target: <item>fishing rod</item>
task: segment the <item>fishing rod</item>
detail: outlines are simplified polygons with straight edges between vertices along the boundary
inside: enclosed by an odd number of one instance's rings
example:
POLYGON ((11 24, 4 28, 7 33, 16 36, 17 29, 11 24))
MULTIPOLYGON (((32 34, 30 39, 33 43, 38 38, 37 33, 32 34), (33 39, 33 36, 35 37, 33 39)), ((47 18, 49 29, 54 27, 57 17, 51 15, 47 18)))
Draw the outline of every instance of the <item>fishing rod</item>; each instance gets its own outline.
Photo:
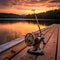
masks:
POLYGON ((37 17, 35 13, 35 10, 31 10, 34 12, 37 23, 39 29, 40 37, 39 36, 37 37, 33 37, 35 36, 31 33, 26 34, 25 39, 25 43, 26 41, 27 46, 34 46, 32 48, 28 49, 28 51, 27 52, 31 54, 38 55, 44 55, 44 53, 41 49, 40 47, 40 43, 42 40, 44 44, 44 36, 42 34, 39 24, 37 17), (38 37, 39 37, 39 38, 38 39, 38 37))
POLYGON ((35 10, 31 10, 34 12, 35 18, 36 19, 39 30, 40 34, 42 33, 41 30, 40 26, 39 25, 38 18, 37 20, 37 15, 35 14, 35 10))

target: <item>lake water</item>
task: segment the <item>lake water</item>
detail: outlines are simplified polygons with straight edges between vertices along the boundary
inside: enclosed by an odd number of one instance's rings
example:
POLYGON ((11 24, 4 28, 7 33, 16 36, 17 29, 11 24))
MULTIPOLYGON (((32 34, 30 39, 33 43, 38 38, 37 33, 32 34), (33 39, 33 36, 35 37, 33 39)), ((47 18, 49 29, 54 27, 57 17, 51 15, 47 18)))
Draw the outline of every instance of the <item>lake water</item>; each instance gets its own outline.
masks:
MULTIPOLYGON (((3 18, 1 19, 0 17, 0 45, 15 39, 27 34, 27 33, 31 32, 29 33, 34 32, 38 30, 38 27, 35 19, 23 19, 17 18, 19 19, 13 18, 15 19, 9 18, 3 18)), ((47 27, 49 25, 58 23, 57 24, 59 23, 60 25, 60 19, 39 19, 40 25, 41 30, 42 29, 47 27)))
MULTIPOLYGON (((0 45, 15 39, 20 37, 30 32, 34 32, 38 30, 38 27, 36 23, 31 23, 30 21, 30 23, 23 21, 25 22, 17 21, 19 22, 8 23, 4 22, 6 23, 0 23, 0 45)), ((44 24, 40 24, 40 28, 42 29, 47 27, 48 26, 44 24)))

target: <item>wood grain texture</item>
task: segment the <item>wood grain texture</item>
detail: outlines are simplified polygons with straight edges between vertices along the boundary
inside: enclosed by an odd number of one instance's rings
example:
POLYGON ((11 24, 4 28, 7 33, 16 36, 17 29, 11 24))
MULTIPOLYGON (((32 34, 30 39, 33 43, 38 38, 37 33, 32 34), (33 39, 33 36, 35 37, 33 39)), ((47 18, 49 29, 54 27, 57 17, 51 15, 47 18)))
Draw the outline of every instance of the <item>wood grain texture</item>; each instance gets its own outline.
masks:
POLYGON ((59 24, 59 29, 58 40, 58 45, 57 56, 57 60, 60 60, 60 26, 59 24))

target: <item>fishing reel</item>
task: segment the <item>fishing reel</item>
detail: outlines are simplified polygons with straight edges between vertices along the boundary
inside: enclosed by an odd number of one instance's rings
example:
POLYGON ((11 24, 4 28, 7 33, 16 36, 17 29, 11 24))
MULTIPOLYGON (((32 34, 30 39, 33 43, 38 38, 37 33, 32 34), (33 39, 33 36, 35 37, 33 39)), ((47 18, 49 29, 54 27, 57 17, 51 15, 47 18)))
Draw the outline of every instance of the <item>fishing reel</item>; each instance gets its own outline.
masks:
POLYGON ((25 42, 27 46, 33 46, 35 42, 34 40, 36 39, 34 38, 33 34, 29 33, 27 34, 26 34, 25 38, 25 42))
POLYGON ((34 46, 27 51, 27 52, 31 54, 38 55, 43 55, 44 54, 42 50, 39 45, 40 45, 41 39, 45 39, 43 38, 45 37, 39 36, 39 32, 38 34, 36 33, 37 34, 28 33, 27 35, 26 33, 25 40, 26 45, 32 47, 30 46, 34 46))

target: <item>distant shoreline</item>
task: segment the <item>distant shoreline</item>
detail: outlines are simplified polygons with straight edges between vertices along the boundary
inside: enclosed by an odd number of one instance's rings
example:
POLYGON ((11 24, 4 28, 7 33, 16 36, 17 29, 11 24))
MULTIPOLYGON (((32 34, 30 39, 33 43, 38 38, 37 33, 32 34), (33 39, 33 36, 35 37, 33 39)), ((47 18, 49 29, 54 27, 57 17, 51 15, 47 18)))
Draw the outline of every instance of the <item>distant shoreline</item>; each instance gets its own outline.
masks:
MULTIPOLYGON (((35 23, 37 23, 35 19, 17 19, 13 18, 12 20, 12 18, 8 19, 9 18, 3 19, 5 18, 1 19, 0 20, 0 24, 5 23, 11 23, 22 22, 35 23)), ((44 24, 60 24, 60 19, 38 19, 39 23, 44 24)))
MULTIPOLYGON (((34 19, 22 18, 0 18, 0 20, 36 20, 34 19)), ((37 20, 55 20, 60 20, 60 19, 37 19, 37 20)))
POLYGON ((36 15, 38 19, 60 19, 60 9, 54 9, 56 10, 51 10, 46 12, 35 14, 22 15, 20 15, 9 13, 0 13, 0 18, 17 18, 18 19, 19 18, 28 19, 26 18, 31 19, 35 19, 35 15, 36 15))

